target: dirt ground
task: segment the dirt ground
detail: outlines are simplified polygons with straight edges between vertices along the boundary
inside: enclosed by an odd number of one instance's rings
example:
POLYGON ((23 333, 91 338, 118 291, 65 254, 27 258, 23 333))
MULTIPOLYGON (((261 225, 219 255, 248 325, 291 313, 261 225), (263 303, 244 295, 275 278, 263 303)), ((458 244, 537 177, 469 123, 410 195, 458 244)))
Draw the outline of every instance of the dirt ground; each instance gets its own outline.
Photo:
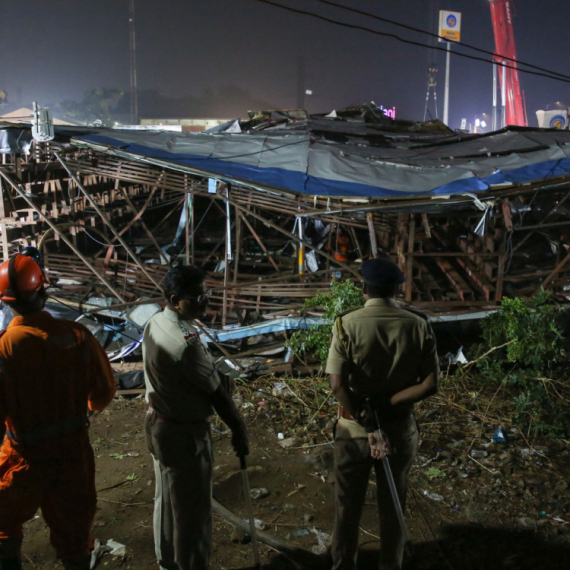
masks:
MULTIPOLYGON (((507 443, 491 443, 493 427, 439 395, 419 407, 418 415, 421 426, 422 441, 412 475, 406 515, 413 544, 409 569, 569 569, 570 548, 570 448, 567 442, 529 442, 520 432, 506 430, 507 443)), ((334 490, 331 433, 334 408, 329 401, 319 410, 308 409, 279 386, 277 397, 270 381, 259 392, 251 388, 238 390, 237 398, 248 425, 251 441, 249 464, 251 488, 267 488, 268 495, 254 500, 255 518, 260 519, 268 533, 318 552, 331 529, 334 518, 334 490)), ((131 400, 117 398, 105 412, 94 418, 90 432, 96 457, 99 504, 93 535, 104 544, 109 538, 127 546, 123 556, 104 555, 99 568, 157 569, 152 534, 154 479, 152 464, 144 439, 143 420, 147 408, 142 397, 131 400)), ((214 497, 234 513, 245 519, 246 510, 238 461, 231 451, 229 437, 222 424, 214 423, 215 464, 214 497)), ((252 549, 227 521, 214 515, 214 541, 211 569, 233 570, 253 568, 252 549)), ((45 570, 60 567, 49 544, 48 531, 40 512, 26 525, 24 568, 45 570)), ((375 508, 375 488, 370 484, 361 525, 359 568, 375 568, 379 544, 375 508)), ((262 544, 262 559, 271 568, 299 568, 262 544)))

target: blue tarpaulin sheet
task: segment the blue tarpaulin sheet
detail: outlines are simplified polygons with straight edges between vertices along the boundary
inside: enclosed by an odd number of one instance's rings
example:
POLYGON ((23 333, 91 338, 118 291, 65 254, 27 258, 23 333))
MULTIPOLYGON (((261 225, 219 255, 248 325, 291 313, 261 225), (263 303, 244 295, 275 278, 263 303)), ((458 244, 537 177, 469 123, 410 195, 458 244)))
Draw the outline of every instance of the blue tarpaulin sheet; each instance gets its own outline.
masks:
POLYGON ((387 138, 384 146, 343 143, 316 137, 311 133, 293 130, 289 133, 264 131, 260 133, 185 133, 56 127, 56 135, 70 137, 74 143, 105 150, 110 153, 188 172, 235 182, 264 189, 276 189, 306 195, 393 198, 454 195, 484 191, 497 184, 519 184, 570 175, 570 132, 538 129, 508 129, 487 135, 450 139, 449 134, 439 142, 432 140, 428 144, 411 136, 387 138))

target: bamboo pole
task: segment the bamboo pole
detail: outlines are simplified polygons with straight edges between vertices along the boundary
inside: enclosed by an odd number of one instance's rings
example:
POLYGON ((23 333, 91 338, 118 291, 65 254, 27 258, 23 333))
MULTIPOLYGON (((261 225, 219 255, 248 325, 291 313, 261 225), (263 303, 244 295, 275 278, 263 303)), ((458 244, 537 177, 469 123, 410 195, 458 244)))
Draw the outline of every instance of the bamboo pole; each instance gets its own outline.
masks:
MULTIPOLYGON (((224 260, 224 281, 223 279, 224 287, 223 293, 222 316, 222 326, 225 326, 227 321, 227 308, 228 294, 227 286, 228 282, 229 260, 228 250, 229 246, 229 240, 228 231, 226 231, 225 247, 224 260)), ((226 229, 229 230, 229 228, 226 229)))
POLYGON ((153 283, 158 289, 162 291, 161 285, 150 275, 142 262, 136 254, 121 236, 111 222, 110 222, 89 193, 88 193, 57 152, 53 153, 76 184, 99 215, 105 224, 111 231, 142 271, 153 283))
POLYGON ((194 235, 195 227, 195 205, 194 194, 190 193, 189 197, 191 206, 192 216, 190 221, 191 225, 191 255, 190 259, 192 264, 195 264, 195 233, 194 235))
POLYGON ((353 226, 348 226, 349 231, 351 235, 355 245, 358 253, 358 257, 362 260, 364 260, 364 254, 361 247, 360 242, 358 238, 355 230, 353 226))
POLYGON ((299 237, 298 244, 298 273, 303 275, 304 271, 305 256, 303 244, 303 228, 301 219, 297 217, 298 227, 298 233, 299 237))
POLYGON ((160 257, 162 257, 167 264, 169 264, 169 260, 165 254, 152 233, 142 218, 142 209, 139 215, 139 213, 128 195, 128 192, 120 185, 120 181, 117 178, 117 184, 118 188, 124 196, 125 200, 135 215, 135 219, 139 219, 142 226, 144 230, 147 235, 151 240, 158 252, 160 257))
POLYGON ((184 202, 184 198, 180 198, 182 199, 178 200, 165 216, 156 224, 152 230, 153 232, 157 232, 160 227, 164 224, 175 211, 177 211, 178 207, 183 206, 184 202))
POLYGON ((505 269, 505 261, 507 241, 507 234, 503 231, 503 237, 499 250, 500 255, 498 261, 498 273, 496 285, 495 301, 499 303, 502 299, 504 281, 505 269))
POLYGON ((242 237, 242 215, 235 207, 236 231, 235 256, 233 283, 236 285, 239 271, 239 264, 241 251, 242 237))
POLYGON ((316 251, 324 257, 330 260, 338 266, 343 269, 350 272, 360 280, 361 277, 357 270, 344 263, 337 260, 332 256, 326 252, 320 250, 315 246, 303 240, 301 240, 293 234, 284 229, 278 225, 271 222, 262 216, 252 211, 247 210, 233 201, 232 199, 223 197, 226 199, 233 205, 243 213, 248 214, 257 219, 269 227, 270 227, 285 235, 295 242, 302 241, 304 246, 316 251))
POLYGON ((189 226, 190 216, 191 214, 193 218, 194 211, 190 212, 190 194, 185 194, 184 206, 185 210, 185 260, 186 264, 190 264, 190 231, 189 226))
POLYGON ((536 291, 537 294, 542 287, 546 288, 556 276, 564 267, 570 259, 570 253, 568 253, 556 266, 552 271, 545 279, 542 283, 540 287, 536 291))
POLYGON ((406 271, 405 294, 405 298, 407 302, 412 302, 413 286, 413 271, 414 253, 415 225, 415 219, 413 214, 409 223, 408 242, 408 255, 406 261, 406 271))
POLYGON ((88 261, 86 257, 82 255, 75 245, 62 234, 58 232, 57 228, 49 218, 41 212, 41 211, 25 193, 0 169, 0 176, 6 180, 16 192, 50 227, 79 258, 109 289, 121 303, 125 302, 124 298, 121 295, 105 277, 88 261))
MULTIPOLYGON (((2 251, 3 261, 6 261, 9 257, 9 248, 7 234, 7 226, 5 221, 0 222, 0 227, 2 246, 2 251)), ((3 189, 1 179, 0 182, 0 219, 5 220, 5 211, 4 196, 4 192, 9 192, 9 188, 3 189)))
POLYGON ((367 212, 366 217, 368 226, 370 243, 371 250, 371 254, 373 258, 378 258, 378 253, 376 236, 374 227, 373 216, 372 212, 367 212))
POLYGON ((238 215, 236 219, 242 219, 245 224, 248 228, 254 238, 267 256, 269 261, 277 272, 282 273, 278 265, 268 251, 266 247, 256 231, 255 231, 253 227, 249 222, 243 215, 243 214, 236 209, 238 215))

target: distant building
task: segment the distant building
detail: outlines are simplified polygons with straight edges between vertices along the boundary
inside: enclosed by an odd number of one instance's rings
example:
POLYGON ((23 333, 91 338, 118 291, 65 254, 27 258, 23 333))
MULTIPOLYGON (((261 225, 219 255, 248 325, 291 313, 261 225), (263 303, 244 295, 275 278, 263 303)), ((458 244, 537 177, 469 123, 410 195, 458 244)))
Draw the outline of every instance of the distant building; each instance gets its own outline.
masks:
POLYGON ((166 130, 179 130, 183 132, 200 132, 226 123, 232 119, 222 118, 182 118, 178 119, 174 118, 145 119, 144 118, 140 120, 140 125, 144 127, 145 126, 162 127, 166 130), (170 128, 168 127, 180 127, 180 129, 170 128))

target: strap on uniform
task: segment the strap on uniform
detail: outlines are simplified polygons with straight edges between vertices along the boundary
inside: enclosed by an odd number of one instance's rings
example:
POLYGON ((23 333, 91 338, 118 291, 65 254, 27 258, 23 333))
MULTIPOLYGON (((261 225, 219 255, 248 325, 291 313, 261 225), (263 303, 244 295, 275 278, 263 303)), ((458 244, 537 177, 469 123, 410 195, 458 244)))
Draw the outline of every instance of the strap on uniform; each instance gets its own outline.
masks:
POLYGON ((348 350, 348 343, 347 345, 348 336, 345 331, 342 324, 342 317, 336 317, 334 328, 335 327, 336 336, 343 346, 344 350, 348 350))
POLYGON ((17 277, 14 265, 17 257, 19 254, 18 252, 10 257, 8 268, 8 272, 9 282, 10 288, 13 293, 15 298, 18 302, 21 300, 19 291, 17 285, 17 277))

